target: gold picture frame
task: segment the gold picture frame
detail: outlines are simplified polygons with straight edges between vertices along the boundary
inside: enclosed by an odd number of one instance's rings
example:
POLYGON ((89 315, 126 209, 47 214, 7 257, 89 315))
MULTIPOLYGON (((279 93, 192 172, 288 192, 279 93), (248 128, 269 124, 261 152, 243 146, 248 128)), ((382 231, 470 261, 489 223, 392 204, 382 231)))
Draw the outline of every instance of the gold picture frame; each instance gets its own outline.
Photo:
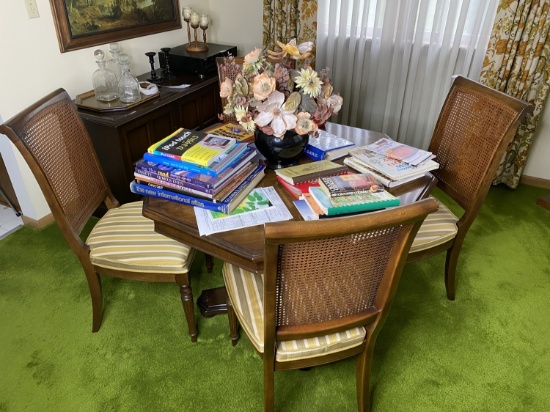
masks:
POLYGON ((50 0, 53 15, 60 49, 62 53, 93 46, 177 29, 182 27, 178 0, 50 0))

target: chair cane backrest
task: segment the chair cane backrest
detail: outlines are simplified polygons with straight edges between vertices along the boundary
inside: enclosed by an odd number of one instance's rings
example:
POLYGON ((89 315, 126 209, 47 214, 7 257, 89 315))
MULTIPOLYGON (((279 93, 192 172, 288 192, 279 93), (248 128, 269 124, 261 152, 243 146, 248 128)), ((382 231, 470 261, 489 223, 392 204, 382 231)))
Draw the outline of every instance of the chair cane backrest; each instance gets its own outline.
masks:
POLYGON ((59 89, 34 104, 9 121, 0 126, 0 131, 8 136, 22 154, 38 182, 57 221, 66 235, 78 235, 97 207, 109 196, 114 202, 86 129, 78 114, 75 106, 66 91, 59 89))
POLYGON ((432 172, 438 179, 438 186, 450 196, 465 210, 474 209, 480 207, 495 176, 496 170, 509 144, 517 131, 521 121, 528 112, 532 111, 532 106, 524 102, 463 77, 459 76, 455 79, 440 113, 428 150, 434 153, 441 168, 432 172))
POLYGON ((370 214, 366 216, 303 222, 283 222, 265 225, 264 287, 266 348, 274 345, 268 342, 268 337, 278 340, 286 340, 311 337, 348 329, 354 326, 380 322, 385 316, 396 290, 398 281, 412 240, 424 217, 437 209, 436 203, 432 198, 410 205, 370 214), (272 332, 277 329, 277 338, 272 332))

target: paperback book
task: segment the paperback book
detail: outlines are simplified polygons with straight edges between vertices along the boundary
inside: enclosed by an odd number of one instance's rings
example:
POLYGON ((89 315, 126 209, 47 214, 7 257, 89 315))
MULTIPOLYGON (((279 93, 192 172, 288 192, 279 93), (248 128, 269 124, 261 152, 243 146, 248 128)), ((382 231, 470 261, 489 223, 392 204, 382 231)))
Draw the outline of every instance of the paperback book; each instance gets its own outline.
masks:
POLYGON ((344 196, 363 193, 372 192, 383 190, 382 184, 375 179, 373 175, 358 173, 350 173, 348 174, 322 177, 319 179, 320 187, 329 197, 344 196))
POLYGON ((165 188, 169 190, 202 198, 211 200, 215 202, 223 202, 238 186, 244 180, 256 169, 256 164, 251 163, 240 170, 222 187, 216 190, 209 189, 193 186, 188 183, 181 185, 171 183, 157 179, 135 172, 134 175, 135 179, 140 183, 148 184, 150 186, 165 188))
POLYGON ((355 145, 352 141, 345 139, 325 131, 318 131, 318 137, 310 136, 303 153, 308 157, 316 161, 323 160, 334 160, 346 156, 350 149, 355 145))
POLYGON ((136 163, 134 170, 136 174, 156 179, 165 182, 186 187, 206 193, 213 194, 217 193, 227 186, 233 179, 248 170, 249 172, 254 169, 254 163, 249 161, 245 162, 234 167, 229 168, 217 177, 214 177, 194 172, 190 172, 159 164, 141 160, 136 163))
POLYGON ((398 180, 393 180, 386 176, 369 167, 365 164, 359 160, 353 157, 348 157, 344 160, 344 164, 345 164, 361 173, 366 174, 370 174, 378 181, 383 185, 388 188, 392 188, 414 180, 424 176, 425 172, 423 173, 413 175, 409 177, 398 180))
POLYGON ((167 188, 167 189, 190 195, 195 196, 206 199, 213 199, 213 194, 211 189, 207 189, 200 187, 195 187, 183 186, 176 184, 160 180, 153 177, 142 174, 135 172, 134 177, 139 183, 148 185, 154 187, 167 188))
POLYGON ((318 187, 311 187, 310 194, 317 203, 325 215, 330 216, 383 209, 389 207, 398 206, 400 202, 398 198, 386 191, 382 191, 373 193, 369 192, 365 193, 346 196, 335 197, 331 198, 324 191, 318 187))
POLYGON ((282 169, 275 170, 276 175, 282 179, 293 185, 297 183, 318 179, 319 178, 325 176, 335 175, 347 172, 349 170, 346 165, 341 165, 328 160, 322 160, 322 161, 299 164, 299 165, 289 167, 282 169))
POLYGON ((130 184, 130 190, 135 194, 155 197, 176 202, 183 204, 221 212, 227 214, 231 213, 246 196, 261 180, 265 175, 265 165, 258 164, 255 171, 232 192, 224 201, 219 203, 172 191, 167 189, 153 187, 141 184, 134 180, 130 184))
POLYGON ((210 167, 201 166, 194 163, 186 162, 159 155, 152 154, 148 152, 143 155, 143 159, 146 161, 172 167, 183 170, 214 177, 218 176, 227 169, 242 162, 249 161, 253 159, 257 154, 256 150, 243 143, 239 143, 228 153, 223 156, 217 161, 212 163, 210 167))
POLYGON ((249 131, 247 130, 239 124, 233 123, 222 123, 203 130, 204 132, 220 136, 223 136, 235 138, 237 142, 243 142, 248 143, 254 141, 254 132, 249 131))
POLYGON ((169 136, 150 146, 147 151, 152 154, 192 163, 202 166, 207 167, 219 159, 221 155, 228 152, 236 143, 236 139, 231 137, 219 136, 198 131, 180 128, 169 136))
POLYGON ((304 221, 313 220, 317 220, 319 219, 319 215, 314 212, 313 211, 310 207, 305 199, 297 199, 293 201, 293 202, 295 206, 304 220, 304 221))

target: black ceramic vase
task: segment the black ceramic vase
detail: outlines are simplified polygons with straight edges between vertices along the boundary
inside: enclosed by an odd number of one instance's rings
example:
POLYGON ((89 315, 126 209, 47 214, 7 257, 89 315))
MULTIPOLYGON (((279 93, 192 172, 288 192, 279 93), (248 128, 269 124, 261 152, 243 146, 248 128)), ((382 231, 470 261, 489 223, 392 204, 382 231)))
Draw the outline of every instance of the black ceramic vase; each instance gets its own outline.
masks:
POLYGON ((281 139, 271 135, 263 133, 260 129, 256 129, 255 134, 255 145, 260 154, 264 156, 267 167, 274 169, 278 169, 283 168, 297 164, 304 151, 305 146, 308 141, 308 135, 300 135, 292 130, 285 133, 284 138, 281 139))

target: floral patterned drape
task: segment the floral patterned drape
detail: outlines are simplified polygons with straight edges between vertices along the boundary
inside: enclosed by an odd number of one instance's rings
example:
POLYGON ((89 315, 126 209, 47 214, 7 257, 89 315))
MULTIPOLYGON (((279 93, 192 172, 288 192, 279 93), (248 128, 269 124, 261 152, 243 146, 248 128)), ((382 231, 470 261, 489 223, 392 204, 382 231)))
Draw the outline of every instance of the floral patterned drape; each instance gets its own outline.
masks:
POLYGON ((298 44, 309 41, 315 42, 316 38, 317 24, 317 0, 264 0, 263 13, 263 47, 274 51, 278 41, 286 44, 291 40, 296 38, 298 44))
MULTIPOLYGON (((534 105, 534 112, 523 122, 500 164, 493 184, 503 183, 512 188, 517 188, 524 169, 534 133, 550 88, 550 37, 550 0, 501 0, 498 8, 480 78, 480 82, 513 96, 529 102, 534 105)), ((540 134, 538 138, 549 138, 540 134)))

